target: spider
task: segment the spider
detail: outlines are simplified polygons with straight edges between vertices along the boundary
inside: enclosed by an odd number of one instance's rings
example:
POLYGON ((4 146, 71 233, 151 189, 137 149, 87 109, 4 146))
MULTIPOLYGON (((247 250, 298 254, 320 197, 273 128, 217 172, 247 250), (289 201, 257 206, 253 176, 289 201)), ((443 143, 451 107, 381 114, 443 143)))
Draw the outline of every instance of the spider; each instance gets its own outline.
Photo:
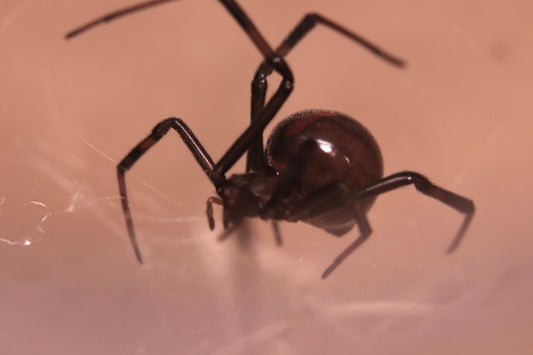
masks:
MULTIPOLYGON (((404 62, 355 33, 319 14, 309 13, 302 19, 276 49, 272 49, 251 20, 235 0, 220 0, 263 56, 263 60, 254 75, 251 87, 251 123, 216 164, 183 120, 172 116, 158 123, 150 134, 132 149, 117 167, 118 183, 126 225, 135 254, 139 262, 143 261, 137 241, 126 190, 125 173, 155 144, 172 128, 178 133, 214 186, 218 195, 207 200, 206 213, 210 230, 214 230, 213 204, 223 205, 223 224, 226 232, 236 228, 244 218, 258 217, 272 221, 277 244, 282 244, 277 222, 283 220, 291 222, 304 221, 340 238, 357 225, 361 234, 326 268, 321 277, 326 278, 356 249, 371 235, 372 230, 367 219, 367 213, 378 195, 411 184, 420 192, 441 202, 464 214, 464 222, 447 250, 449 254, 458 247, 474 215, 475 207, 471 200, 435 185, 418 172, 405 171, 384 177, 381 152, 375 139, 365 127, 345 114, 326 110, 309 110, 296 113, 281 121, 275 128, 264 147, 263 132, 293 90, 294 78, 284 57, 319 23, 357 43, 392 65, 403 68, 404 62), (268 101, 266 99, 267 77, 276 71, 282 78, 280 85, 268 101), (247 157, 245 173, 226 176, 226 172, 246 153, 247 157)), ((95 26, 136 11, 175 0, 151 0, 107 14, 68 33, 65 38, 71 38, 95 26)))

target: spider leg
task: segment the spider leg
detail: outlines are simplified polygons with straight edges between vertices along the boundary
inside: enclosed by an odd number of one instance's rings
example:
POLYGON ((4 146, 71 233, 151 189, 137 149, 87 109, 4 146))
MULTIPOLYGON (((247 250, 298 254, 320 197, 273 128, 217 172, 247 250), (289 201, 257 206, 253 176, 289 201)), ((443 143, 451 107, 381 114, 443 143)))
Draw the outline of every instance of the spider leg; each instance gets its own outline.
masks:
POLYGON ((361 36, 349 30, 335 22, 328 19, 323 16, 316 13, 309 13, 299 22, 293 30, 278 47, 275 52, 278 56, 283 57, 287 55, 294 47, 297 44, 318 24, 321 24, 341 34, 358 43, 379 57, 391 64, 401 67, 405 65, 404 61, 387 52, 361 36))
MULTIPOLYGON (((252 121, 250 125, 237 139, 217 163, 214 169, 215 173, 222 175, 227 172, 244 153, 251 147, 262 147, 262 135, 264 130, 287 99, 293 88, 294 79, 291 70, 282 58, 276 56, 265 61, 264 72, 271 72, 272 68, 282 76, 282 80, 278 88, 264 106, 264 95, 266 92, 266 85, 262 88, 258 88, 258 93, 252 96, 253 104, 252 121)), ((252 162, 252 166, 261 166, 263 160, 259 160, 259 163, 252 162)), ((251 159, 258 150, 257 148, 252 148, 251 159)))
POLYGON ((142 258, 137 241, 126 190, 125 174, 136 162, 140 158, 172 128, 177 131, 196 159, 204 171, 216 187, 222 186, 225 178, 213 172, 214 164, 211 158, 186 124, 180 118, 168 118, 158 124, 152 131, 148 137, 143 140, 132 149, 129 153, 117 166, 117 175, 123 211, 130 239, 136 256, 139 262, 142 263, 142 258))
POLYGON ((274 235, 275 241, 278 246, 281 246, 283 243, 280 228, 279 230, 279 225, 278 221, 274 220, 271 220, 271 223, 274 235))
POLYGON ((217 197, 209 197, 206 203, 206 214, 208 219, 208 223, 210 230, 213 230, 215 226, 215 221, 213 215, 213 203, 215 203, 221 206, 223 206, 223 200, 217 197))
MULTIPOLYGON (((273 58, 275 56, 273 51, 250 19, 235 1, 236 0, 219 0, 226 8, 247 34, 258 49, 261 52, 265 59, 273 58)), ((131 14, 135 12, 176 0, 148 0, 108 13, 85 24, 73 30, 66 34, 65 38, 69 39, 78 35, 94 27, 107 22, 110 22, 121 17, 131 14)))
POLYGON ((287 217, 288 219, 299 220, 311 219, 324 213, 344 208, 351 202, 354 207, 354 216, 357 221, 361 234, 358 239, 348 246, 323 273, 322 278, 326 278, 341 262, 366 240, 371 233, 371 229, 364 213, 359 206, 362 201, 376 197, 381 194, 403 186, 413 184, 417 190, 426 195, 440 201, 465 215, 461 226, 452 242, 448 248, 447 253, 453 252, 460 244, 475 212, 475 206, 471 200, 435 185, 422 175, 414 172, 404 171, 384 178, 379 181, 360 190, 355 191, 349 186, 341 181, 327 185, 309 194, 293 204, 287 217))
POLYGON ((235 223, 233 223, 223 229, 223 230, 219 235, 217 238, 217 241, 221 242, 225 240, 232 234, 238 230, 241 226, 242 220, 241 222, 235 223))
POLYGON ((378 182, 354 193, 354 199, 363 199, 381 194, 403 186, 413 184, 418 191, 443 203, 464 214, 465 217, 461 226, 454 239, 446 251, 451 254, 459 245, 473 217, 475 211, 475 207, 473 201, 448 190, 442 188, 434 184, 428 179, 419 173, 408 171, 403 171, 384 178, 378 182))
MULTIPOLYGON (((264 38, 257 29, 255 25, 238 4, 235 0, 219 0, 222 4, 230 13, 238 23, 258 49, 266 60, 270 60, 274 58, 275 54, 264 38)), ((176 0, 149 0, 126 7, 111 12, 106 14, 72 30, 65 35, 66 40, 78 35, 94 27, 117 19, 135 12, 176 0)))
MULTIPOLYGON (((251 124, 258 119, 260 113, 263 109, 268 85, 267 80, 267 76, 265 72, 265 65, 264 62, 255 74, 251 86, 251 124)), ((263 134, 261 134, 252 141, 248 149, 247 156, 246 171, 268 172, 271 169, 267 162, 264 152, 263 138, 263 134)))
POLYGON ((339 265, 361 245, 366 241, 372 232, 372 230, 364 212, 360 208, 358 204, 354 204, 353 207, 354 213, 354 217, 356 218, 360 233, 359 237, 346 248, 342 253, 337 256, 334 260, 326 269, 322 274, 321 277, 323 279, 327 278, 339 265))
MULTIPOLYGON (((342 251, 325 270, 321 276, 322 280, 326 278, 350 255, 360 246, 366 241, 371 234, 372 230, 366 216, 363 206, 362 200, 355 200, 352 198, 353 188, 344 182, 334 182, 314 191, 303 198, 295 202, 289 209, 288 218, 295 220, 309 220, 318 217, 323 214, 337 210, 341 211, 350 208, 357 223, 360 233, 357 239, 342 251)), ((353 226, 349 226, 338 231, 328 230, 330 232, 340 236, 350 230, 353 226)))
POLYGON ((177 0, 150 0, 113 11, 91 21, 67 33, 65 36, 66 39, 69 39, 78 35, 98 25, 106 23, 138 11, 167 2, 175 1, 177 0))

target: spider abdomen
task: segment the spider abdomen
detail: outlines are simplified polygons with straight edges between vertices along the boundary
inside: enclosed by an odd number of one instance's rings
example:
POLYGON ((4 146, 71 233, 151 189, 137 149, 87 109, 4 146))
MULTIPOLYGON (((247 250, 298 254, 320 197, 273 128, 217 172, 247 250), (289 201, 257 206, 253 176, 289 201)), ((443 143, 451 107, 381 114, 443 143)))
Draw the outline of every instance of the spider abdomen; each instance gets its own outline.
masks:
MULTIPOLYGON (((324 187, 333 183, 341 183, 352 190, 356 191, 377 181, 383 177, 383 168, 381 152, 376 141, 367 129, 355 120, 339 112, 320 110, 310 110, 296 113, 279 123, 273 131, 267 143, 266 152, 269 163, 281 173, 286 169, 294 168, 295 163, 299 165, 299 178, 294 187, 299 196, 305 196, 324 187), (316 144, 304 146, 310 139, 316 144)), ((353 216, 352 206, 346 204, 342 201, 348 201, 341 197, 330 201, 338 206, 330 206, 331 213, 322 213, 318 216, 304 220, 335 235, 342 235, 351 229, 355 223, 353 216)), ((371 207, 374 197, 361 203, 361 208, 366 211, 371 207)))
POLYGON ((303 162, 302 173, 299 183, 303 193, 308 193, 330 183, 342 181, 348 184, 357 190, 382 178, 383 174, 383 166, 381 153, 376 141, 368 130, 355 120, 339 112, 320 110, 309 110, 296 113, 279 123, 273 131, 267 143, 266 152, 269 163, 278 171, 283 171, 291 159, 300 159, 295 157, 301 149, 303 143, 309 140, 316 142, 316 148, 304 153, 305 162, 303 162))

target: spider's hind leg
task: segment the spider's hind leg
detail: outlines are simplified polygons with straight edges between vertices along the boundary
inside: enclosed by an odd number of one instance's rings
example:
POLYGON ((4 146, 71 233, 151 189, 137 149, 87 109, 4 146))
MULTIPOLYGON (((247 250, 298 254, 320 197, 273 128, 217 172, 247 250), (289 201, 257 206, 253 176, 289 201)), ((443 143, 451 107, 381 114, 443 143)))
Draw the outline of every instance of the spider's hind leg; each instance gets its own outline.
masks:
MULTIPOLYGON (((311 221, 316 218, 335 211, 342 213, 352 213, 355 222, 358 226, 360 233, 357 239, 342 251, 326 269, 321 276, 322 280, 326 278, 346 259, 370 237, 372 231, 366 215, 365 204, 365 199, 353 199, 354 191, 351 186, 343 182, 335 182, 324 186, 314 191, 298 201, 291 208, 291 218, 306 221, 311 221)), ((339 229, 333 230, 331 226, 325 230, 335 235, 340 236, 352 229, 353 225, 340 225, 339 229)))
POLYGON ((365 212, 361 211, 361 210, 357 204, 354 204, 354 217, 356 218, 360 233, 359 237, 353 242, 342 252, 337 256, 334 260, 326 269, 322 274, 321 277, 323 279, 327 278, 344 260, 349 256, 361 245, 366 241, 371 234, 372 230, 366 216, 365 212))
POLYGON ((271 223, 274 235, 275 241, 278 246, 282 246, 283 243, 282 238, 281 232, 279 226, 279 222, 275 220, 271 220, 271 223))
POLYGON ((375 196, 395 189, 404 186, 412 184, 418 191, 443 203, 463 214, 464 216, 463 222, 447 251, 449 253, 453 252, 459 245, 463 238, 473 218, 475 211, 475 206, 472 200, 440 187, 434 184, 424 176, 418 173, 409 171, 403 171, 384 178, 377 182, 362 189, 354 194, 354 199, 360 199, 375 196))
POLYGON ((295 203, 291 207, 291 213, 289 218, 299 220, 310 220, 325 213, 351 205, 354 207, 354 217, 359 227, 361 234, 358 239, 348 246, 323 273, 322 278, 328 277, 339 265, 343 261, 369 237, 372 231, 365 214, 359 207, 365 200, 374 198, 383 193, 411 184, 420 192, 441 202, 464 214, 464 219, 455 237, 447 250, 449 254, 456 249, 462 240, 472 220, 475 210, 474 203, 469 199, 433 184, 430 180, 420 174, 408 171, 404 171, 384 178, 377 182, 356 191, 344 183, 338 182, 327 185, 309 194, 295 203))

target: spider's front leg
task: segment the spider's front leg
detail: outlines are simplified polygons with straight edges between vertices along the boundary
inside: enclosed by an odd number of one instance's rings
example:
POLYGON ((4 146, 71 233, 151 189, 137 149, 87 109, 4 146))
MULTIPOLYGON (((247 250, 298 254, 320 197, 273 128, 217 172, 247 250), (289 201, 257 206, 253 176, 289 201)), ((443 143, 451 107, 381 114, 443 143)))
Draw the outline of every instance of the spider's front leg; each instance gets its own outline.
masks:
POLYGON ((149 136, 144 139, 132 149, 129 153, 117 166, 117 175, 123 211, 130 239, 136 256, 139 262, 142 263, 142 258, 138 244, 136 239, 136 235, 126 190, 125 174, 136 162, 140 158, 168 132, 171 128, 177 131, 215 187, 218 188, 222 186, 225 180, 224 176, 214 173, 214 164, 212 159, 187 125, 180 118, 168 118, 158 124, 152 131, 149 136))

